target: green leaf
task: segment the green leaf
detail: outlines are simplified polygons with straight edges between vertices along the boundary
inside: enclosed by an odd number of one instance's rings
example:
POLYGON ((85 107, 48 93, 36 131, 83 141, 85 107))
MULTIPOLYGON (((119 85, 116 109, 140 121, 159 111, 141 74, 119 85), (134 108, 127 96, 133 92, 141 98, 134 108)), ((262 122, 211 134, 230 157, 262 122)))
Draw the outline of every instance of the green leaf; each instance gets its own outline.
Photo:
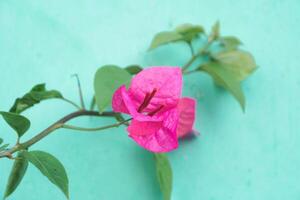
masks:
POLYGON ((218 62, 222 63, 224 67, 234 74, 237 80, 241 81, 248 77, 256 68, 256 64, 251 54, 247 52, 239 50, 233 50, 231 51, 227 51, 219 53, 218 54, 213 56, 218 62))
POLYGON ((9 145, 10 144, 5 144, 1 146, 0 147, 0 151, 2 151, 6 149, 9 145))
POLYGON ((59 92, 55 90, 46 90, 45 85, 46 84, 38 84, 31 89, 30 92, 26 93, 23 97, 19 98, 17 98, 13 106, 11 107, 10 112, 19 113, 20 113, 33 106, 43 100, 55 98, 63 98, 63 97, 60 92, 59 92))
POLYGON ((4 199, 12 194, 21 182, 26 172, 28 166, 28 162, 26 158, 22 155, 22 152, 19 152, 15 160, 9 176, 8 182, 7 183, 5 192, 4 197, 4 199))
POLYGON ((218 39, 220 35, 220 24, 218 20, 213 26, 211 30, 211 32, 209 36, 208 35, 208 40, 211 41, 218 39))
POLYGON ((233 36, 224 36, 226 37, 221 37, 220 39, 221 43, 225 48, 227 50, 236 50, 242 43, 239 39, 233 36))
POLYGON ((204 33, 204 30, 202 26, 189 24, 190 23, 186 23, 186 24, 179 25, 176 29, 175 28, 176 32, 182 35, 184 40, 190 43, 194 38, 198 37, 200 33, 204 33))
POLYGON ((161 32, 155 35, 153 39, 149 48, 149 50, 151 50, 158 47, 159 46, 164 45, 168 43, 175 42, 181 40, 183 40, 183 36, 180 34, 176 32, 172 31, 164 31, 166 32, 161 32))
POLYGON ((114 65, 107 65, 98 69, 95 75, 94 82, 94 86, 96 102, 97 106, 98 106, 99 112, 103 112, 106 107, 110 105, 111 105, 112 97, 114 93, 121 85, 125 84, 125 85, 129 83, 131 79, 131 75, 124 69, 114 65))
POLYGON ((172 185, 172 171, 170 163, 166 154, 161 154, 155 153, 154 156, 155 163, 157 176, 161 191, 162 191, 164 200, 169 200, 171 199, 172 185))
POLYGON ((127 66, 125 69, 126 71, 132 75, 136 75, 137 74, 144 69, 140 66, 138 65, 129 65, 131 66, 127 66))
POLYGON ((3 118, 10 126, 12 128, 17 132, 18 136, 19 137, 20 137, 29 129, 30 125, 30 121, 25 117, 21 115, 14 113, 0 111, 0 116, 1 114, 3 118))
POLYGON ((64 167, 59 160, 52 155, 48 153, 41 151, 32 151, 28 152, 23 152, 24 155, 30 163, 32 163, 35 167, 39 169, 41 173, 45 176, 64 193, 68 200, 69 198, 69 190, 68 186, 69 182, 68 179, 67 174, 64 167))
POLYGON ((9 146, 8 144, 4 144, 2 145, 3 142, 3 139, 2 138, 0 138, 0 151, 1 151, 7 148, 9 146), (2 145, 2 146, 1 145, 2 145))
POLYGON ((245 98, 242 90, 240 85, 240 81, 236 79, 236 77, 227 69, 228 67, 221 63, 215 62, 210 62, 200 67, 199 70, 201 70, 209 74, 214 80, 216 84, 224 88, 230 92, 236 99, 239 103, 243 110, 245 110, 245 98))

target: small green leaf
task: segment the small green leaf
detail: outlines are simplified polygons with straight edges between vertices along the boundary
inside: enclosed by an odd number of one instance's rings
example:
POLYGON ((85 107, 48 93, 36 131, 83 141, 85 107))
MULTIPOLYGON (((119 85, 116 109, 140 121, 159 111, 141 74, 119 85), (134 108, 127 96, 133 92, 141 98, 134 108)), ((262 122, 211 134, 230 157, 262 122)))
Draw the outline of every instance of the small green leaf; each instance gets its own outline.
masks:
POLYGON ((184 40, 190 43, 194 38, 198 37, 200 33, 204 33, 204 30, 202 26, 189 24, 190 23, 186 23, 186 24, 179 25, 176 29, 175 28, 176 32, 182 35, 184 40))
POLYGON ((59 91, 55 90, 46 90, 46 87, 44 83, 40 84, 39 84, 35 86, 31 89, 31 92, 33 92, 33 94, 36 100, 40 100, 39 101, 47 99, 56 98, 63 98, 62 94, 59 91))
POLYGON ((221 43, 225 48, 227 50, 236 50, 242 43, 239 39, 233 36, 224 36, 226 37, 221 37, 220 39, 221 43))
POLYGON ((5 150, 9 146, 8 144, 4 144, 2 145, 3 142, 3 139, 2 138, 0 138, 0 151, 5 150), (2 145, 2 146, 1 145, 2 145))
POLYGON ((0 147, 0 151, 2 151, 6 149, 9 145, 10 144, 5 144, 1 146, 0 147))
POLYGON ((137 74, 144 69, 140 66, 138 65, 129 65, 131 66, 127 66, 125 69, 126 71, 132 75, 136 75, 137 74))
POLYGON ((5 192, 4 199, 12 194, 21 182, 26 172, 28 166, 28 162, 26 158, 23 156, 21 152, 20 151, 15 159, 13 166, 10 173, 9 178, 7 183, 5 192))
POLYGON ((211 30, 211 32, 209 36, 208 37, 208 41, 212 41, 218 39, 220 35, 220 23, 218 20, 213 26, 211 30))
POLYGON ((0 115, 2 115, 3 119, 17 132, 18 136, 19 137, 20 137, 29 129, 30 125, 30 121, 25 117, 21 115, 14 113, 0 111, 0 115))
POLYGON ((230 92, 236 99, 239 103, 243 110, 245 109, 245 98, 242 90, 240 84, 239 80, 237 80, 235 76, 230 72, 224 64, 216 62, 210 62, 200 67, 199 70, 201 70, 209 74, 214 80, 216 84, 224 88, 230 92))
POLYGON ((224 67, 233 73, 233 74, 237 79, 237 80, 241 81, 248 77, 256 68, 256 64, 251 54, 247 52, 239 50, 233 50, 231 51, 227 51, 219 53, 218 54, 213 56, 218 62, 222 63, 224 67))
POLYGON ((38 92, 42 92, 46 91, 45 84, 43 83, 39 84, 38 84, 34 86, 31 90, 31 91, 38 92))
POLYGON ((96 102, 97 106, 98 106, 99 112, 103 112, 106 107, 110 105, 111 105, 112 97, 114 93, 121 85, 125 84, 125 85, 129 83, 131 79, 131 75, 124 69, 114 65, 107 65, 98 69, 95 75, 94 82, 94 86, 96 102))
POLYGON ((171 199, 172 187, 172 171, 170 163, 166 154, 161 154, 155 153, 154 156, 155 163, 157 176, 161 191, 162 191, 164 200, 169 200, 171 199))
POLYGON ((168 43, 175 42, 181 40, 183 40, 183 36, 180 34, 176 32, 170 31, 164 31, 166 32, 161 32, 155 35, 153 39, 149 48, 149 50, 151 50, 158 47, 159 46, 164 45, 168 43))
POLYGON ((10 112, 19 113, 20 113, 33 106, 43 100, 45 100, 55 98, 63 98, 63 97, 60 92, 59 92, 55 90, 46 90, 45 85, 46 84, 39 84, 35 86, 32 89, 22 97, 21 98, 17 98, 13 106, 11 107, 10 112))
POLYGON ((68 179, 67 174, 64 167, 59 160, 52 155, 48 153, 41 151, 32 151, 28 152, 23 153, 29 162, 39 169, 40 172, 45 176, 55 185, 64 193, 67 198, 68 200, 69 198, 69 190, 68 186, 69 182, 68 179))

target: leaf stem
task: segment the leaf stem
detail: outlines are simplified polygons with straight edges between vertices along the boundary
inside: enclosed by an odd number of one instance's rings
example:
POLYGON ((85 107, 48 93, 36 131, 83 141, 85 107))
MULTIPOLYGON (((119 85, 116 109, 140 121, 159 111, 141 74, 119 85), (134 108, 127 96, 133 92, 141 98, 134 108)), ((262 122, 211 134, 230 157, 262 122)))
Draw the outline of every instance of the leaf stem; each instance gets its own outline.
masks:
POLYGON ((78 109, 79 110, 83 109, 82 108, 74 102, 70 100, 63 97, 62 100, 72 105, 78 109))
MULTIPOLYGON (((201 56, 206 54, 208 52, 206 52, 210 46, 214 41, 215 40, 209 40, 199 52, 195 54, 192 54, 192 56, 188 62, 182 67, 182 71, 185 72, 186 72, 186 71, 194 62, 197 58, 201 56)), ((189 45, 192 50, 192 47, 189 43, 189 45)))
POLYGON ((88 128, 75 126, 71 125, 64 124, 60 127, 62 128, 75 130, 82 131, 98 131, 107 129, 117 127, 121 125, 125 124, 133 118, 131 118, 126 120, 125 120, 121 122, 105 126, 93 128, 88 128))
POLYGON ((192 70, 183 72, 185 74, 183 75, 188 75, 193 73, 199 71, 198 69, 196 69, 192 70))
POLYGON ((191 51, 191 55, 194 56, 195 53, 191 42, 188 42, 188 45, 191 51))
POLYGON ((85 106, 84 102, 83 95, 81 87, 80 80, 78 74, 74 74, 73 77, 75 77, 77 81, 78 88, 80 100, 81 106, 81 108, 85 110, 85 106))
POLYGON ((188 68, 188 66, 189 68, 191 64, 197 59, 198 55, 198 54, 194 55, 193 55, 189 61, 182 67, 182 71, 185 72, 188 68))

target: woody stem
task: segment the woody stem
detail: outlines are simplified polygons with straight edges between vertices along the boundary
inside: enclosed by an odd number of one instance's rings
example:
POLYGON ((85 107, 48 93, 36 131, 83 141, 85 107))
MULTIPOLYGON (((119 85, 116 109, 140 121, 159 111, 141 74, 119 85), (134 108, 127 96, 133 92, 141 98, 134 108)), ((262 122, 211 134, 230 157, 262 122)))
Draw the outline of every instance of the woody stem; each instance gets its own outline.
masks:
MULTIPOLYGON (((80 110, 69 114, 57 121, 41 132, 27 141, 26 142, 17 144, 13 147, 7 150, 0 152, 0 158, 7 157, 11 157, 11 155, 18 151, 25 149, 27 149, 34 144, 41 140, 47 136, 55 130, 63 127, 66 128, 70 127, 70 125, 66 126, 65 123, 72 119, 82 116, 86 116, 107 117, 114 117, 118 114, 114 112, 104 112, 100 114, 99 112, 93 111, 80 110)), ((118 126, 127 122, 128 120, 123 121, 125 122, 120 122, 116 124, 107 126, 105 128, 101 127, 104 129, 110 128, 118 126)))

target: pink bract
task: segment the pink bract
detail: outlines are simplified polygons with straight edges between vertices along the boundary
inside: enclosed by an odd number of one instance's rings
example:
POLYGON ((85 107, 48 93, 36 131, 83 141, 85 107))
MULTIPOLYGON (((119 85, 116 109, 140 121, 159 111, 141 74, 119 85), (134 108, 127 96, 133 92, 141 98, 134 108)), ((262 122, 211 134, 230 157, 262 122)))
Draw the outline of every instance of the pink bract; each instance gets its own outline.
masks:
POLYGON ((185 98, 181 98, 178 104, 177 108, 179 115, 179 122, 177 128, 177 136, 180 138, 185 136, 191 132, 193 128, 193 124, 195 119, 195 112, 196 102, 194 99, 187 97, 183 97, 185 98))
POLYGON ((112 106, 114 111, 131 115, 133 118, 127 130, 129 132, 129 136, 138 144, 148 150, 154 152, 167 152, 176 149, 178 146, 178 137, 181 137, 192 131, 193 125, 195 118, 195 100, 191 98, 181 98, 182 84, 182 77, 181 68, 177 67, 172 67, 161 66, 157 67, 150 67, 137 74, 132 80, 128 89, 123 85, 115 91, 112 101, 112 106))

